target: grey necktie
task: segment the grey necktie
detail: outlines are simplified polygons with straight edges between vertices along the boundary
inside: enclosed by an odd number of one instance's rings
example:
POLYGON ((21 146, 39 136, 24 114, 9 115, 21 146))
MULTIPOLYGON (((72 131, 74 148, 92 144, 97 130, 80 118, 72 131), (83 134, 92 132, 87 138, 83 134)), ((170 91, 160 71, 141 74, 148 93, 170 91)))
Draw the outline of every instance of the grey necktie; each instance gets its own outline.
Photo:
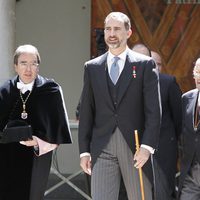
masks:
POLYGON ((114 85, 115 83, 116 85, 116 83, 118 79, 119 73, 119 69, 118 60, 121 58, 117 57, 114 57, 114 61, 111 66, 110 75, 111 79, 114 85))

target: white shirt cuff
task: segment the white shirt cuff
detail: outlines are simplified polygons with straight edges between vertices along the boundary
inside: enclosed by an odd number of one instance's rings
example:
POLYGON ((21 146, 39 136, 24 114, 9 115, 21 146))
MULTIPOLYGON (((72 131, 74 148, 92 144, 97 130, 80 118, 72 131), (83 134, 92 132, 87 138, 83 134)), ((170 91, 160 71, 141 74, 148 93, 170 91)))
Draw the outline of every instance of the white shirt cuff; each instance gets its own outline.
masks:
POLYGON ((146 149, 152 154, 154 154, 155 151, 156 150, 151 147, 147 145, 143 144, 141 144, 141 148, 142 147, 146 149))
POLYGON ((80 158, 84 157, 85 156, 90 156, 90 153, 86 152, 80 154, 80 158))

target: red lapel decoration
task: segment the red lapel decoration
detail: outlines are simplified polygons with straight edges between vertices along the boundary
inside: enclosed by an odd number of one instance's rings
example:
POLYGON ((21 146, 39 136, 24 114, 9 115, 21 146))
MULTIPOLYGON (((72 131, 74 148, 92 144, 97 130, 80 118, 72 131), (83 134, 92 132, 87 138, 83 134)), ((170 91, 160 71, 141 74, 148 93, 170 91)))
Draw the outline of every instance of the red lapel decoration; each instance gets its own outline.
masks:
POLYGON ((132 74, 133 78, 136 78, 136 66, 133 66, 132 69, 132 74))

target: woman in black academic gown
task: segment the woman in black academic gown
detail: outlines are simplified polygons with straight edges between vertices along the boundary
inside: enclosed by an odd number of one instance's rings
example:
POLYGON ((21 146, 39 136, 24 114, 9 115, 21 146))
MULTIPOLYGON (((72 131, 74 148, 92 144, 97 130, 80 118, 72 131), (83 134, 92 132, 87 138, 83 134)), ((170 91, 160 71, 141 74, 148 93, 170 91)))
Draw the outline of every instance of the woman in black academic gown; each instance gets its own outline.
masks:
MULTIPOLYGON (((40 60, 40 56, 36 47, 30 45, 24 45, 18 47, 14 55, 14 65, 17 76, 3 84, 0 88, 0 131, 2 132, 8 122, 16 120, 24 121, 32 127, 32 137, 24 140, 14 141, 8 138, 4 141, 1 137, 0 144, 0 200, 12 200, 16 199, 25 200, 43 200, 50 170, 51 162, 52 152, 59 144, 68 143, 72 143, 67 114, 63 98, 61 87, 54 81, 38 75, 40 60)), ((15 134, 20 139, 20 134, 17 130, 15 134)))

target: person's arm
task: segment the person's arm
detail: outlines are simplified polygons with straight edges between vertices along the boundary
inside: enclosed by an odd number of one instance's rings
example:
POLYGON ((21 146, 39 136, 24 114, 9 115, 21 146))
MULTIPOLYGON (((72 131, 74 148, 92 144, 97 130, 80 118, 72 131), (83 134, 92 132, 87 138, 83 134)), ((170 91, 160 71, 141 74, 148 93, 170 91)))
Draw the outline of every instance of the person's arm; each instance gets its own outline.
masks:
POLYGON ((95 112, 94 108, 94 104, 93 93, 90 81, 88 66, 86 64, 85 68, 84 77, 84 84, 82 93, 81 98, 80 114, 79 125, 78 134, 79 148, 80 154, 85 152, 89 152, 90 154, 90 144, 92 136, 92 130, 95 112))
POLYGON ((90 147, 90 143, 92 135, 92 129, 94 117, 94 103, 93 94, 90 81, 88 69, 86 64, 85 68, 84 77, 84 83, 83 90, 81 96, 80 116, 79 123, 78 139, 79 143, 80 159, 80 165, 83 171, 88 174, 91 175, 91 164, 90 147))
POLYGON ((145 65, 143 81, 143 86, 144 112, 145 116, 144 127, 145 127, 142 138, 140 143, 152 147, 153 149, 157 149, 158 148, 161 120, 161 116, 159 94, 158 85, 159 85, 157 72, 154 69, 156 64, 152 61, 154 60, 149 60, 145 65))
POLYGON ((42 140, 39 138, 35 136, 32 137, 37 140, 37 144, 39 145, 34 146, 35 151, 36 150, 35 152, 37 156, 40 156, 49 152, 52 151, 58 147, 58 145, 56 144, 49 143, 43 140, 42 140), (37 153, 37 149, 38 147, 38 151, 37 153))
POLYGON ((141 140, 141 144, 144 146, 140 146, 139 150, 135 153, 134 157, 135 165, 136 168, 140 168, 146 163, 150 156, 150 151, 152 151, 158 147, 159 136, 160 130, 161 115, 159 98, 158 81, 158 75, 154 69, 155 68, 155 64, 152 59, 143 64, 144 66, 143 88, 144 102, 145 123, 144 126, 145 128, 141 140))

